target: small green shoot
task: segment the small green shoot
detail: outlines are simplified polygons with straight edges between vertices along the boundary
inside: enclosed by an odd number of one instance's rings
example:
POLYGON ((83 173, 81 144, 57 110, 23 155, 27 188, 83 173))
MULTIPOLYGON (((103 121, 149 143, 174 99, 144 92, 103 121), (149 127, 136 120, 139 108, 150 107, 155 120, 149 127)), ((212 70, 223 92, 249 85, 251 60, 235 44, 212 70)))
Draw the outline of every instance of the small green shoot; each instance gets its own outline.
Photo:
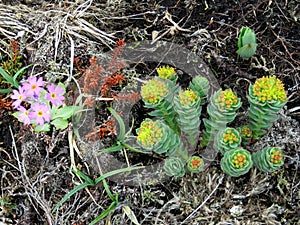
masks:
POLYGON ((238 48, 237 53, 240 57, 245 58, 249 58, 255 54, 257 47, 256 36, 253 30, 247 27, 242 27, 242 28, 239 35, 238 42, 238 48))

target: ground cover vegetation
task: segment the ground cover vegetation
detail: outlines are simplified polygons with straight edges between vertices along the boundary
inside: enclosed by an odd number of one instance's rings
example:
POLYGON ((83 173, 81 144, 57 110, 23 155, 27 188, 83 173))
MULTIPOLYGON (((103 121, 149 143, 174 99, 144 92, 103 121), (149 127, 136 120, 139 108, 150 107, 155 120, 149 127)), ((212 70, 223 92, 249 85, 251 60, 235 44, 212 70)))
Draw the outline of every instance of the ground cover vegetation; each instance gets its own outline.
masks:
POLYGON ((300 23, 298 1, 141 1, 27 1, 4 1, 0 1, 0 162, 1 186, 0 207, 0 224, 156 224, 297 224, 299 220, 299 166, 300 138, 299 119, 300 23), (162 46, 168 46, 168 52, 157 52, 162 46))

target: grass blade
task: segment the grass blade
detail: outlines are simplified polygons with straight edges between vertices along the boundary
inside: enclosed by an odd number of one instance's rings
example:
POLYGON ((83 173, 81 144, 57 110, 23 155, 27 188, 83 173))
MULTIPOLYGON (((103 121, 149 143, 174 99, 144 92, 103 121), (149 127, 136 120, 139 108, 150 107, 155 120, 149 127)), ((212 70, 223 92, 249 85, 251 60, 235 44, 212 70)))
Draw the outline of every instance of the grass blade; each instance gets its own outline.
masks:
POLYGON ((129 167, 116 170, 108 172, 109 173, 106 173, 95 179, 95 183, 97 184, 101 181, 111 176, 115 175, 119 173, 128 172, 133 170, 142 169, 145 167, 143 166, 139 166, 135 167, 129 167))
POLYGON ((89 225, 93 225, 96 224, 103 219, 112 211, 116 208, 117 205, 114 201, 105 211, 100 214, 102 215, 100 215, 96 218, 90 223, 89 224, 89 225))
POLYGON ((119 141, 123 142, 125 138, 125 125, 123 120, 119 114, 113 109, 110 107, 108 107, 108 109, 111 113, 116 119, 118 122, 120 129, 118 137, 119 141))
POLYGON ((86 187, 91 186, 92 186, 92 185, 86 182, 84 183, 83 183, 77 186, 63 197, 63 198, 55 207, 52 211, 52 213, 53 213, 61 207, 70 197, 80 190, 86 187))

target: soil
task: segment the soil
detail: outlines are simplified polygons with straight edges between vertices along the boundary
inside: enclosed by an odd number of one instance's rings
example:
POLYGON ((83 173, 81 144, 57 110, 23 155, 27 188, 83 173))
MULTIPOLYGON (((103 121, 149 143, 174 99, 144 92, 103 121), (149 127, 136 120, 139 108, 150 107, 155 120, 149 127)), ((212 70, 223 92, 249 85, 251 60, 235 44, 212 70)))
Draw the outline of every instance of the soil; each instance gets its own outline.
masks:
MULTIPOLYGON (((94 64, 100 65, 107 71, 123 72, 126 80, 120 85, 113 85, 105 97, 112 97, 124 91, 131 93, 136 90, 136 82, 147 79, 155 74, 155 68, 162 64, 167 64, 178 68, 180 84, 185 87, 195 71, 214 78, 211 82, 220 88, 232 88, 244 102, 233 125, 241 125, 248 107, 246 95, 248 85, 263 76, 274 75, 283 81, 288 97, 288 103, 280 113, 278 120, 264 137, 255 143, 245 147, 252 152, 270 146, 278 146, 283 150, 285 163, 278 171, 264 174, 255 168, 245 175, 235 178, 225 175, 220 168, 220 155, 213 158, 203 172, 177 179, 165 177, 160 164, 164 157, 157 155, 145 155, 128 151, 99 154, 98 150, 113 146, 120 131, 110 123, 113 118, 106 107, 110 106, 120 111, 127 107, 111 99, 99 99, 93 103, 95 111, 84 114, 84 123, 79 126, 79 137, 74 134, 78 124, 73 121, 67 129, 36 134, 31 126, 24 126, 13 117, 9 94, 1 95, 0 147, 1 203, 0 224, 64 225, 89 224, 110 206, 112 202, 102 182, 92 187, 87 187, 77 192, 57 210, 53 210, 58 202, 75 187, 84 182, 70 170, 78 169, 93 179, 122 166, 147 166, 148 170, 132 174, 126 173, 106 179, 109 188, 113 194, 118 194, 118 203, 99 224, 143 224, 147 225, 162 224, 299 224, 300 210, 299 172, 300 168, 300 145, 299 112, 300 94, 299 90, 300 74, 300 5, 298 0, 284 1, 210 1, 182 0, 158 1, 150 0, 139 2, 132 0, 121 1, 99 0, 57 1, 16 0, 12 1, 0 0, 0 64, 10 60, 12 39, 17 39, 21 66, 34 65, 26 70, 24 77, 31 75, 41 76, 48 82, 62 82, 68 86, 68 104, 73 104, 79 94, 77 84, 81 84, 94 64), (242 59, 236 53, 239 30, 246 25, 255 31, 258 44, 256 54, 249 59, 242 59), (144 61, 137 49, 143 43, 152 43, 154 51, 166 43, 176 46, 170 61, 152 53, 146 55, 158 61, 144 61), (117 56, 113 62, 106 57, 119 54, 116 49, 124 44, 119 40, 125 40, 125 48, 139 54, 126 56, 126 68, 117 56), (184 51, 188 51, 180 61, 174 63, 173 59, 184 51)), ((133 123, 132 136, 148 111, 136 95, 124 100, 132 106, 131 111, 122 115, 128 132, 133 123)), ((0 88, 6 88, 7 84, 1 82, 0 88)), ((101 77, 100 88, 104 81, 101 77)), ((203 117, 207 114, 204 108, 203 117)))

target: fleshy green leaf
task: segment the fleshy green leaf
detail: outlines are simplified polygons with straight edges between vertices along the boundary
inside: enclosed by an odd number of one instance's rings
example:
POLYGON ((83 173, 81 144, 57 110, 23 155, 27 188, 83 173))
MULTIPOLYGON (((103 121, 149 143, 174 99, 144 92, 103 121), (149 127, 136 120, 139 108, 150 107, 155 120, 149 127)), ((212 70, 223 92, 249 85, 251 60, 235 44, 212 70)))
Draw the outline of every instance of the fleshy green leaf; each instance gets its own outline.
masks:
POLYGON ((237 50, 237 53, 240 57, 245 58, 249 58, 255 54, 257 48, 257 44, 255 43, 250 43, 246 45, 245 45, 237 50))

